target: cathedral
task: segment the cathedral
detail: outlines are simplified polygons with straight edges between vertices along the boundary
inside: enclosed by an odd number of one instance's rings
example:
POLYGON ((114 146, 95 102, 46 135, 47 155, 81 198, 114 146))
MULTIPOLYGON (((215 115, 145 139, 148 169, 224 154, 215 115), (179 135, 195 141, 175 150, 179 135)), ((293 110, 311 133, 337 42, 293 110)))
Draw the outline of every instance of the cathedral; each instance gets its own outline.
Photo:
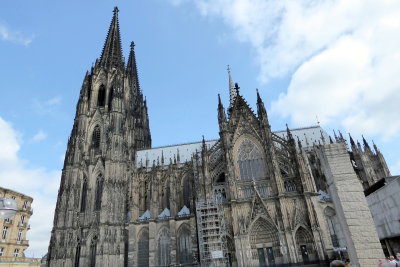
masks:
POLYGON ((384 158, 374 143, 373 150, 364 138, 362 145, 350 137, 350 146, 341 133, 330 137, 319 125, 281 131, 272 131, 264 103, 257 91, 256 112, 252 110, 228 71, 229 106, 224 107, 218 95, 218 107, 219 139, 153 148, 146 101, 139 83, 135 54, 135 44, 131 43, 128 60, 124 63, 118 19, 119 9, 115 8, 101 56, 86 74, 81 88, 74 121, 65 156, 46 265, 52 267, 143 266, 322 266, 335 257, 349 257, 356 266, 375 266, 375 258, 384 257, 363 192, 378 180, 391 175, 384 158), (374 258, 372 265, 365 263, 374 258))

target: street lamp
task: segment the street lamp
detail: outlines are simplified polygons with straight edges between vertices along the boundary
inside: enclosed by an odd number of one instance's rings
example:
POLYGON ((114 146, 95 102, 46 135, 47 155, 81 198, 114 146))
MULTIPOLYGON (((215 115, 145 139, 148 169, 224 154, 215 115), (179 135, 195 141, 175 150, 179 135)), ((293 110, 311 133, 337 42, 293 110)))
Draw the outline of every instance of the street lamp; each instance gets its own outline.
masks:
POLYGON ((15 200, 11 198, 0 198, 0 218, 5 219, 10 218, 16 214, 18 210, 17 209, 17 204, 15 200))

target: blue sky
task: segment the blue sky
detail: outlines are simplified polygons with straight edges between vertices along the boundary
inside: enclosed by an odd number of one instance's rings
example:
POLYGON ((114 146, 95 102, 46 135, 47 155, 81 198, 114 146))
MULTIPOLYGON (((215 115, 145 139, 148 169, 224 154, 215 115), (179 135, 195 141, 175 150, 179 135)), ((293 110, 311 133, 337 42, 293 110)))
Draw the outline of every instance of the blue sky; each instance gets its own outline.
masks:
POLYGON ((11 1, 0 3, 0 88, 2 95, 0 99, 0 185, 34 196, 34 213, 28 238, 32 244, 27 255, 41 256, 46 252, 66 144, 72 125, 80 88, 85 73, 101 52, 112 15, 113 6, 118 5, 123 49, 126 58, 130 41, 134 40, 141 87, 148 100, 153 146, 173 144, 200 140, 202 135, 209 139, 218 138, 217 111, 217 94, 220 93, 224 103, 228 106, 228 89, 227 64, 231 66, 233 78, 250 105, 255 109, 255 88, 259 89, 269 112, 270 121, 274 130, 284 129, 286 122, 292 127, 316 125, 317 118, 326 130, 339 129, 344 133, 351 132, 358 140, 363 133, 367 140, 373 139, 384 154, 393 174, 400 174, 399 138, 400 68, 400 5, 394 1, 331 1, 201 0, 93 1, 11 1))

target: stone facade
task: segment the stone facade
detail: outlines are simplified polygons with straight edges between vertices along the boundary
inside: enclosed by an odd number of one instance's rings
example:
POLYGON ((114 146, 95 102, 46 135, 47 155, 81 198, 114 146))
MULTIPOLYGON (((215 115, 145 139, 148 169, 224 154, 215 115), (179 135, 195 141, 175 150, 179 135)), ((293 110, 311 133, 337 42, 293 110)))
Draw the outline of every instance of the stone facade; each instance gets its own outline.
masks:
POLYGON ((0 222, 2 233, 1 231, 0 248, 0 263, 3 261, 10 261, 9 258, 21 258, 25 257, 24 252, 29 246, 29 242, 26 238, 27 232, 30 229, 29 220, 33 212, 31 205, 33 198, 13 190, 8 189, 0 187, 0 198, 14 198, 17 204, 18 210, 17 214, 10 218, 6 219, 1 219, 1 224, 0 222))
POLYGON ((229 70, 230 105, 225 109, 220 98, 218 106, 219 139, 165 147, 152 148, 146 102, 139 86, 133 42, 127 65, 123 62, 118 23, 118 8, 115 11, 101 57, 85 77, 79 99, 74 123, 65 158, 47 261, 47 266, 227 266, 270 266, 298 264, 304 266, 317 263, 321 266, 345 248, 355 266, 371 266, 382 256, 377 235, 363 193, 363 187, 389 173, 382 155, 358 148, 349 153, 342 134, 333 139, 319 126, 273 132, 262 100, 257 91, 257 113, 253 111, 242 96, 238 85, 234 84, 229 70))

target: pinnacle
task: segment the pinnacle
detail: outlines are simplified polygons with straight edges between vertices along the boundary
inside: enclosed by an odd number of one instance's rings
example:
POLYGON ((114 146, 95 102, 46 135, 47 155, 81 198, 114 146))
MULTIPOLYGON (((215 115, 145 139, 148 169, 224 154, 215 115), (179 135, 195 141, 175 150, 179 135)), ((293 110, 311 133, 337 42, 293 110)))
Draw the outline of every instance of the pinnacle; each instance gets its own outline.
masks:
POLYGON ((118 10, 116 6, 113 11, 113 16, 105 42, 100 60, 100 64, 106 68, 117 67, 123 67, 124 65, 122 54, 121 42, 119 26, 118 17, 118 10))

